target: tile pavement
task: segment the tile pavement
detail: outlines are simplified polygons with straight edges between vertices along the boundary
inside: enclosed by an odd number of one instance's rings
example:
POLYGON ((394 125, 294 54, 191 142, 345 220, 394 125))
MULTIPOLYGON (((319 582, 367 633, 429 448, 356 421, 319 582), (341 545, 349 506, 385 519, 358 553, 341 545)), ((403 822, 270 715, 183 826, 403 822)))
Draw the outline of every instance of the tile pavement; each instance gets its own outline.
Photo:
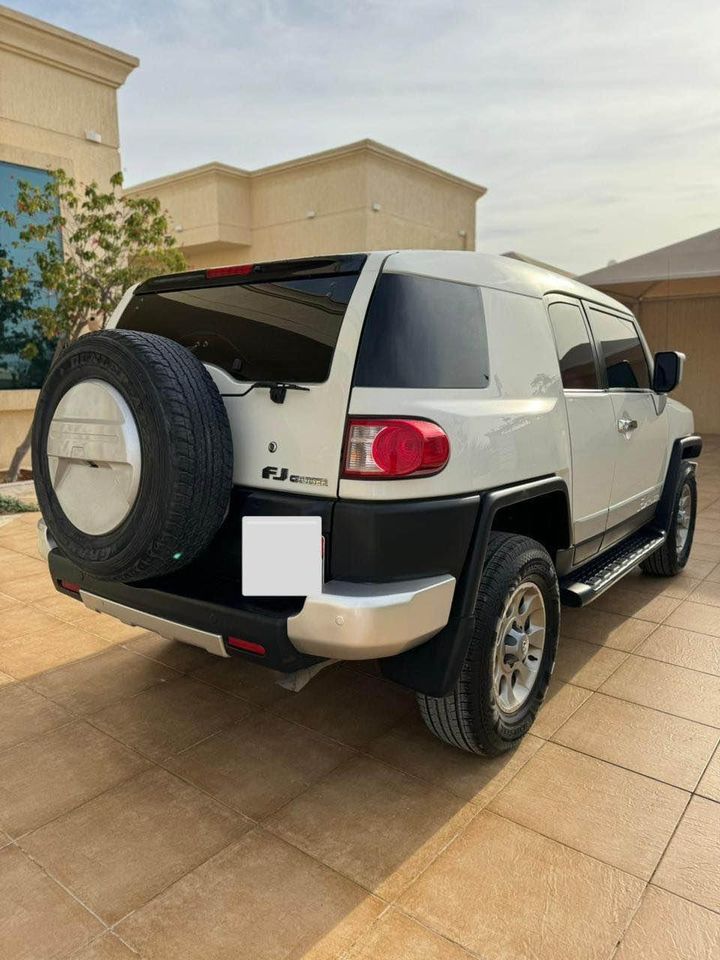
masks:
POLYGON ((271 672, 237 661, 229 663, 98 615, 55 593, 35 552, 33 513, 0 520, 0 956, 5 960, 245 960, 296 958, 330 960, 718 960, 720 953, 720 438, 709 438, 701 463, 698 537, 685 574, 669 582, 633 574, 587 610, 564 610, 560 652, 551 690, 532 733, 513 754, 486 761, 447 748, 426 734, 408 693, 386 682, 368 665, 330 667, 298 695, 279 688, 271 672))

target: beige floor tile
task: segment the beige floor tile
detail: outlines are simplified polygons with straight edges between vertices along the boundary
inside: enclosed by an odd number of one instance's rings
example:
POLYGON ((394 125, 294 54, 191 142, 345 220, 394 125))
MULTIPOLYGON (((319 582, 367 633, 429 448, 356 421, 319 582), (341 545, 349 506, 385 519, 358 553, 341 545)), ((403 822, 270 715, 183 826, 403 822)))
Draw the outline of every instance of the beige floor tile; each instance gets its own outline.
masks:
POLYGON ((124 944, 115 936, 111 933, 105 933, 73 955, 67 960, 140 960, 137 954, 124 944))
POLYGON ((601 692, 698 722, 720 727, 720 678, 647 658, 631 655, 601 688, 601 692))
POLYGON ((710 960, 720 956, 720 916, 695 904, 649 885, 644 895, 642 903, 627 931, 613 960, 710 960))
POLYGON ((0 672, 0 687, 6 684, 13 684, 17 682, 15 679, 4 673, 0 672))
POLYGON ((401 771, 433 783, 464 799, 482 805, 492 799, 543 743, 531 734, 527 735, 516 749, 496 758, 479 757, 450 746, 430 734, 417 712, 413 713, 401 723, 371 743, 367 749, 369 753, 401 771))
POLYGON ((632 650, 651 633, 654 627, 650 622, 600 610, 594 606, 583 608, 563 608, 561 629, 563 636, 628 652, 632 650))
POLYGON ((656 885, 717 912, 720 912, 720 803, 701 797, 694 796, 691 801, 652 880, 656 885))
POLYGON ((96 918, 19 850, 15 847, 7 847, 0 852, 0 954, 4 960, 47 960, 58 957, 66 957, 102 932, 104 927, 96 918))
POLYGON ((95 712, 117 701, 134 695, 157 684, 178 677, 177 673, 158 663, 120 648, 110 648, 96 656, 28 678, 27 685, 69 710, 79 714, 95 712))
POLYGON ((393 899, 408 885, 454 835, 469 821, 476 809, 457 797, 369 758, 359 757, 345 763, 269 819, 268 829, 385 899, 393 899))
POLYGON ((291 846, 257 829, 173 885, 166 892, 119 924, 118 934, 147 960, 274 960, 294 958, 305 960, 338 960, 363 935, 382 909, 382 903, 361 888, 291 846))
POLYGON ((0 751, 21 741, 33 738, 56 728, 71 719, 70 715, 62 708, 22 684, 11 683, 0 686, 0 751))
POLYGON ((82 721, 76 721, 57 730, 12 747, 0 754, 0 824, 11 836, 17 836, 40 826, 126 779, 140 773, 147 763, 115 741, 82 721))
POLYGON ((720 566, 715 561, 700 559, 691 554, 691 556, 680 576, 687 576, 694 579, 701 580, 707 577, 716 569, 720 566))
POLYGON ((20 602, 15 598, 3 593, 0 590, 0 611, 2 611, 4 616, 9 609, 18 605, 20 602))
POLYGON ((716 545, 710 545, 698 543, 694 543, 692 549, 692 558, 699 560, 709 560, 716 564, 720 561, 720 546, 716 545))
POLYGON ((687 598, 690 602, 709 605, 716 607, 720 607, 720 583, 708 580, 699 583, 687 598))
POLYGON ((669 617, 666 625, 673 626, 713 636, 720 637, 720 609, 714 605, 694 603, 685 600, 669 617))
POLYGON ((493 814, 486 810, 446 849, 402 897, 401 904, 418 919, 487 960, 607 960, 636 909, 644 887, 640 880, 493 814))
POLYGON ((720 676, 720 637, 714 637, 662 624, 634 651, 637 655, 720 676))
POLYGON ((718 746, 699 783, 696 792, 705 797, 720 803, 720 746, 718 746))
POLYGON ((720 535, 716 530, 712 530, 696 527, 694 534, 693 546, 702 545, 717 546, 720 542, 720 535))
POLYGON ((6 551, 6 557, 0 558, 0 589, 4 585, 33 575, 48 577, 47 566, 41 560, 22 554, 18 554, 12 551, 6 551), (12 556, 12 560, 6 558, 8 553, 12 556))
POLYGON ((147 901, 239 837, 248 828, 249 822, 165 770, 152 769, 110 790, 20 840, 22 848, 107 923, 112 924, 147 901))
POLYGON ((548 742, 523 768, 489 806, 494 812, 642 879, 650 878, 687 804, 688 794, 676 788, 548 742))
POLYGON ((86 632, 74 625, 59 622, 51 630, 34 632, 18 640, 8 640, 0 642, 0 669, 18 679, 24 679, 64 664, 78 661, 107 648, 107 644, 100 638, 86 632))
POLYGON ((218 658, 202 649, 192 645, 163 638, 153 633, 147 632, 139 637, 123 644, 129 650, 155 660, 166 665, 179 672, 184 673, 215 662, 218 658))
POLYGON ((558 730, 591 694, 589 690, 569 683, 565 683, 553 677, 545 699, 531 730, 534 735, 543 739, 550 739, 554 733, 558 730))
POLYGON ((471 955, 460 946, 435 933, 409 917, 392 908, 386 911, 348 955, 348 960, 471 960, 471 955))
POLYGON ((42 598, 54 595, 57 591, 47 571, 42 575, 34 575, 3 584, 3 593, 18 600, 29 603, 42 598))
POLYGON ((567 747, 690 791, 694 789, 718 741, 719 730, 595 692, 554 735, 553 740, 567 747))
POLYGON ((19 603, 2 612, 0 619, 0 642, 21 639, 29 634, 52 633, 56 628, 67 625, 62 620, 28 604, 19 603))
POLYGON ((313 732, 272 715, 263 714, 241 721, 165 762, 167 766, 233 808, 255 819, 261 819, 279 808, 351 755, 351 749, 328 740, 313 732))
POLYGON ((292 698, 295 694, 279 685, 276 681, 286 675, 279 672, 248 661, 238 657, 229 659, 214 657, 192 673, 194 678, 210 684, 258 705, 267 706, 280 700, 292 698))
POLYGON ((624 652, 562 636, 559 641, 556 661, 553 675, 554 679, 566 682, 592 690, 596 689, 621 665, 628 655, 624 652))
POLYGON ((409 691, 384 681, 338 666, 333 666, 325 670, 300 692, 273 705, 273 709, 283 716, 351 746, 362 747, 393 726, 416 707, 413 696, 409 691))
POLYGON ((75 623, 90 628, 102 615, 86 607, 82 602, 56 591, 50 596, 43 597, 33 602, 33 606, 66 622, 75 623))
POLYGON ((623 589, 635 591, 649 597, 655 597, 662 596, 679 599, 685 599, 692 590, 699 585, 702 577, 693 577, 688 574, 686 568, 673 577, 655 577, 647 575, 637 568, 622 580, 623 589))
POLYGON ((111 706, 91 716, 93 724, 144 755, 157 761, 183 750, 247 715, 253 709, 250 705, 215 688, 184 677, 180 677, 149 689, 134 697, 111 706))
POLYGON ((595 609, 657 623, 664 621, 680 603, 679 599, 668 596, 660 596, 650 597, 643 593, 636 590, 627 588, 622 582, 620 585, 612 588, 598 598, 593 605, 595 609))
POLYGON ((720 582, 720 563, 712 565, 710 569, 705 578, 709 581, 716 582, 720 582))

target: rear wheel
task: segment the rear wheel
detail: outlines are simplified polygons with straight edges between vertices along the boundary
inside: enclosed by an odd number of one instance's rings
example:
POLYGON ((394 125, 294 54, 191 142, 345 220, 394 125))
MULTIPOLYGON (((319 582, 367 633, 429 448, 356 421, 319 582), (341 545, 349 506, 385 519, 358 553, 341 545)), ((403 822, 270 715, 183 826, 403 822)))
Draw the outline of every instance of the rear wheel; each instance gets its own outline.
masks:
POLYGON ((449 744, 477 754, 493 756, 512 748, 530 728, 544 697, 549 682, 556 651, 559 627, 559 591, 556 572, 548 552, 536 541, 517 535, 494 533, 490 537, 484 570, 475 606, 475 630, 458 680, 451 694, 438 698, 417 694, 421 714, 430 731, 449 744))
POLYGON ((642 571, 649 575, 669 577, 677 575, 687 564, 692 546, 695 525, 697 505, 697 487, 693 464, 682 464, 680 475, 676 489, 667 537, 662 546, 641 564, 642 571))

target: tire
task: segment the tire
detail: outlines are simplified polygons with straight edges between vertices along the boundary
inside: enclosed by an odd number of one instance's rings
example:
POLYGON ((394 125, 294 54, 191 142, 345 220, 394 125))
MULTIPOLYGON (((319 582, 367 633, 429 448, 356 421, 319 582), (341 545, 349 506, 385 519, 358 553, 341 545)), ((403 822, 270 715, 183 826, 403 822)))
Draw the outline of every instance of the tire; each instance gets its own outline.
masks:
POLYGON ((693 465, 684 462, 681 467, 674 498, 667 538, 660 548, 641 562, 641 570, 647 575, 667 577, 675 576, 686 566, 692 546, 697 508, 697 485, 693 465), (687 515, 687 526, 682 537, 682 525, 683 515, 687 515), (680 506, 683 500, 687 500, 687 506, 680 506))
POLYGON ((98 578, 131 582, 164 575, 190 562, 208 546, 227 514, 232 486, 233 453, 230 426, 221 396, 201 362, 189 350, 163 337, 134 331, 109 330, 85 335, 65 350, 50 372, 40 394, 33 427, 32 459, 41 513, 61 552, 82 570, 98 578))
POLYGON ((514 747, 530 728, 546 693, 556 655, 560 618, 559 588, 556 571, 548 553, 539 543, 526 537, 502 533, 491 533, 476 602, 474 631, 456 686, 450 694, 439 698, 417 694, 421 714, 430 731, 448 744, 479 755, 496 756, 514 747), (508 605, 523 587, 528 584, 529 595, 542 598, 545 617, 545 637, 532 685, 528 683, 526 700, 510 713, 502 707, 494 688, 497 646, 505 636, 510 638, 513 629, 506 633, 508 605))

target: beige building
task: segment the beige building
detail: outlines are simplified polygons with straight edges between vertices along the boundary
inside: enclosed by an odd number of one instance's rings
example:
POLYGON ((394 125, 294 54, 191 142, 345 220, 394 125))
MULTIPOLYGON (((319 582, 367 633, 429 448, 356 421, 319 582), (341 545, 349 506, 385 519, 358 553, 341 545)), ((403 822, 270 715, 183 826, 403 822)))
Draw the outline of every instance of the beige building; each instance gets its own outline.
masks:
POLYGON ((614 263, 578 278, 626 303, 636 315, 652 350, 679 350, 687 355, 683 382, 673 395, 693 409, 696 429, 702 433, 720 433, 720 266, 720 229, 711 231, 621 262, 614 263))
POLYGON ((157 196, 171 215, 180 244, 192 268, 228 263, 253 262, 327 253, 392 248, 474 249, 476 201, 486 192, 485 188, 369 139, 251 171, 215 162, 129 187, 130 194, 157 196))
MULTIPOLYGON (((61 168, 81 181, 105 181, 120 168, 118 121, 116 92, 139 61, 135 58, 0 5, 0 203, 10 202, 14 183, 18 178, 40 183, 48 170, 61 168)), ((31 389, 0 389, 0 470, 6 467, 18 443, 26 433, 39 390, 31 389)), ((6 243, 13 238, 0 233, 0 242, 6 243)))

